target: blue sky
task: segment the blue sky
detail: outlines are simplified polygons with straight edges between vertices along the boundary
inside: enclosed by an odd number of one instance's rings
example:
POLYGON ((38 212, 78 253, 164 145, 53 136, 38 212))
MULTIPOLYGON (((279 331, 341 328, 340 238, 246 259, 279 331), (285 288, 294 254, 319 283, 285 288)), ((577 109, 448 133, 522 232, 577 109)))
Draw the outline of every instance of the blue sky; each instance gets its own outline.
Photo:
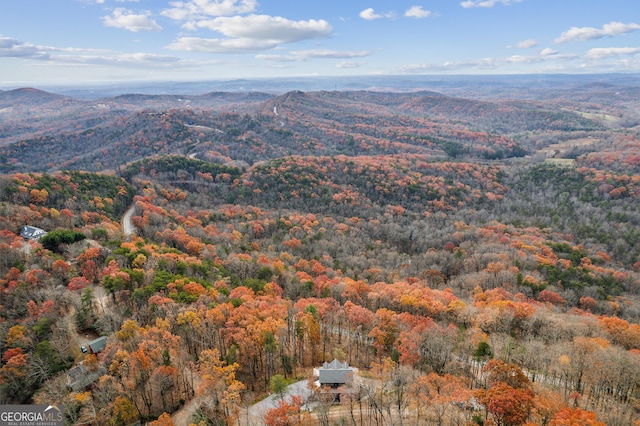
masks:
POLYGON ((203 80, 321 75, 482 74, 640 72, 640 4, 635 0, 254 0, 4 0, 0 12, 0 84, 4 87, 27 84, 80 83, 144 80, 196 81, 203 80))

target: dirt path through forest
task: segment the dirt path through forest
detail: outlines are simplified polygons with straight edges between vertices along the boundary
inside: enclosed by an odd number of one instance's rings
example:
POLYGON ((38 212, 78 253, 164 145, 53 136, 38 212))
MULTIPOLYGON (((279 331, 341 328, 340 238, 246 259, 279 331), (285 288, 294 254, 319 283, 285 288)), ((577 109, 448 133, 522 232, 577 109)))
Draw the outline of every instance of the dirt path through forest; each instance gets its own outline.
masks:
POLYGON ((122 217, 122 229, 123 235, 127 241, 130 238, 134 231, 134 227, 132 223, 131 218, 135 210, 135 204, 132 204, 122 217))

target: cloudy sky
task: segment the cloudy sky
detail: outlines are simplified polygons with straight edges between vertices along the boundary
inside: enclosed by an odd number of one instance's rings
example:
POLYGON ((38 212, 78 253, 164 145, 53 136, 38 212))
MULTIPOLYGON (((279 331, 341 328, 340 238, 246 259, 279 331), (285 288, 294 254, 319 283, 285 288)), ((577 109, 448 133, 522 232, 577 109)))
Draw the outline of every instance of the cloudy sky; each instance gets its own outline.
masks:
POLYGON ((640 71, 640 8, 637 0, 175 0, 4 0, 0 11, 0 85, 5 87, 27 83, 89 83, 126 80, 170 80, 174 81, 323 75, 576 73, 635 72, 640 71))

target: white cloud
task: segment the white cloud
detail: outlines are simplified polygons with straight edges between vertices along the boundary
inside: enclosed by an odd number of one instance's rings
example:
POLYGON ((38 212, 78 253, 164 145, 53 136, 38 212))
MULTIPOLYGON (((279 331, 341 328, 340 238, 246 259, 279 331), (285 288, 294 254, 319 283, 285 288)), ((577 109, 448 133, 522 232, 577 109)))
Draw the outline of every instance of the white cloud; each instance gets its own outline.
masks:
POLYGON ((172 56, 164 55, 153 54, 143 53, 134 53, 130 54, 121 54, 114 57, 115 62, 125 63, 146 64, 150 63, 167 64, 174 64, 181 61, 181 59, 172 56))
POLYGON ((526 64, 539 62, 543 60, 541 57, 531 56, 515 55, 513 55, 502 60, 506 63, 526 63, 526 64))
POLYGON ((336 63, 336 68, 346 69, 350 69, 359 68, 367 64, 364 62, 346 61, 342 61, 337 64, 336 63))
POLYGON ((386 18, 392 18, 396 15, 392 12, 387 12, 383 14, 376 13, 373 8, 368 8, 360 12, 359 16, 363 19, 368 20, 372 20, 386 18))
POLYGON ((161 67, 192 66, 194 63, 172 56, 144 53, 122 53, 97 49, 72 48, 62 48, 51 46, 36 45, 11 38, 0 36, 0 57, 11 57, 19 59, 33 59, 42 61, 48 66, 84 66, 99 65, 146 68, 153 67, 161 67))
POLYGON ((410 74, 416 74, 428 72, 446 72, 460 70, 494 70, 502 67, 561 62, 568 62, 578 59, 578 55, 568 54, 561 54, 550 49, 545 49, 538 55, 533 55, 529 56, 521 55, 514 55, 502 58, 497 58, 491 57, 459 62, 451 61, 447 61, 440 64, 415 64, 398 67, 391 70, 391 73, 410 74))
POLYGON ((294 42, 309 39, 325 37, 329 36, 332 32, 332 28, 330 24, 323 20, 292 21, 282 17, 277 17, 265 15, 251 15, 247 16, 222 17, 198 22, 196 26, 219 32, 229 37, 243 38, 280 43, 294 42))
POLYGON ((55 53, 62 53, 66 56, 70 57, 74 55, 103 55, 109 53, 109 50, 78 48, 60 48, 52 46, 36 45, 28 42, 24 42, 13 38, 0 36, 0 57, 8 57, 46 60, 52 58, 55 53))
POLYGON ((272 62, 298 62, 302 60, 301 58, 294 55, 274 55, 260 54, 255 56, 257 57, 255 58, 262 60, 272 62))
POLYGON ((329 37, 334 30, 326 20, 306 20, 294 21, 278 16, 260 15, 254 14, 244 15, 255 11, 258 5, 257 0, 187 0, 170 2, 171 8, 163 10, 160 14, 175 20, 184 21, 182 28, 189 31, 195 31, 201 29, 207 29, 221 34, 226 37, 181 37, 165 47, 174 50, 196 51, 214 53, 242 53, 255 52, 275 48, 284 43, 291 43, 311 39, 329 37))
POLYGON ((432 15, 432 11, 425 10, 420 6, 413 6, 407 10, 404 15, 405 17, 424 18, 428 17, 432 15))
POLYGON ((93 65, 108 65, 134 67, 155 67, 159 66, 162 67, 179 65, 183 62, 180 58, 164 55, 160 55, 144 53, 119 54, 117 53, 109 55, 80 55, 76 56, 66 55, 62 55, 52 56, 51 59, 60 63, 70 64, 93 65))
POLYGON ((372 53, 368 51, 340 51, 324 49, 317 49, 315 50, 293 51, 286 55, 257 55, 256 58, 268 61, 277 62, 297 62, 306 61, 310 59, 336 59, 353 58, 369 56, 372 53))
POLYGON ((167 48, 175 50, 198 51, 216 53, 233 53, 257 51, 274 48, 281 44, 331 36, 332 30, 331 24, 323 20, 292 21, 285 18, 265 15, 250 15, 248 16, 220 17, 214 19, 201 21, 192 23, 195 28, 206 28, 220 33, 229 38, 212 38, 182 37, 170 44, 167 48))
POLYGON ((373 8, 368 8, 362 11, 361 11, 359 15, 362 19, 369 20, 379 19, 383 17, 382 15, 376 14, 373 8))
POLYGON ((266 40, 258 40, 245 38, 223 39, 211 39, 192 37, 181 37, 166 47, 171 50, 196 51, 214 53, 243 53, 254 52, 273 48, 278 45, 278 41, 266 40))
POLYGON ((570 41, 581 40, 581 41, 597 39, 605 37, 611 37, 621 35, 633 31, 640 30, 640 25, 636 23, 625 24, 620 22, 611 22, 604 25, 602 29, 590 27, 573 27, 563 33, 557 38, 554 41, 559 44, 570 41))
POLYGON ((211 17, 228 16, 255 12, 257 5, 257 0, 190 0, 185 2, 181 1, 176 1, 170 2, 172 8, 163 10, 161 14, 172 19, 182 21, 203 19, 211 17))
POLYGON ((402 74, 417 74, 427 72, 442 72, 453 71, 463 69, 493 69, 497 68, 496 61, 492 58, 487 58, 480 60, 460 62, 450 61, 443 62, 442 64, 412 64, 393 68, 391 72, 393 74, 397 73, 402 74))
POLYGON ((541 56, 549 56, 558 55, 559 53, 559 52, 550 48, 544 48, 540 53, 541 56))
POLYGON ((291 52, 292 54, 303 57, 308 58, 348 58, 363 57, 368 56, 372 53, 369 51, 339 51, 324 49, 315 49, 317 50, 295 51, 291 52))
POLYGON ((488 8, 494 7, 497 4, 502 4, 506 6, 516 3, 518 3, 522 0, 468 0, 460 3, 463 8, 473 8, 477 7, 488 8))
POLYGON ((162 27, 155 22, 150 16, 152 12, 146 11, 138 14, 123 8, 116 8, 113 12, 112 16, 106 16, 101 18, 106 26, 128 30, 133 32, 144 31, 161 31, 162 27))
POLYGON ((535 39, 527 39, 519 42, 514 45, 510 46, 506 46, 509 48, 521 48, 526 49, 535 47, 538 45, 538 41, 535 39))
POLYGON ((35 59, 46 59, 50 56, 46 50, 39 46, 17 40, 12 38, 0 36, 0 57, 30 58, 35 59))
POLYGON ((631 55, 640 53, 640 47, 635 48, 629 47, 620 47, 616 48, 594 48, 589 50, 585 56, 585 58, 590 59, 602 59, 607 57, 625 55, 631 55))
POLYGON ((541 51, 539 55, 531 55, 527 56, 523 55, 515 55, 501 59, 495 60, 501 63, 524 63, 528 64, 544 62, 551 61, 564 61, 573 60, 578 58, 578 56, 574 54, 562 54, 552 49, 546 48, 541 51))

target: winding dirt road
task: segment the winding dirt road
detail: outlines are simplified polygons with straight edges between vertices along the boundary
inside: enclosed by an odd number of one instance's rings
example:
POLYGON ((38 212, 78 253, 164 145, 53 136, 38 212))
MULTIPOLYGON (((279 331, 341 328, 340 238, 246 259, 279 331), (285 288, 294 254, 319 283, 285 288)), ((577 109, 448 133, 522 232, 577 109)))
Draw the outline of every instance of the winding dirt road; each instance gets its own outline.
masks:
POLYGON ((130 208, 126 211, 122 218, 122 229, 123 235, 126 240, 129 240, 131 236, 134 232, 134 227, 131 220, 132 216, 135 211, 135 204, 132 204, 130 208))

